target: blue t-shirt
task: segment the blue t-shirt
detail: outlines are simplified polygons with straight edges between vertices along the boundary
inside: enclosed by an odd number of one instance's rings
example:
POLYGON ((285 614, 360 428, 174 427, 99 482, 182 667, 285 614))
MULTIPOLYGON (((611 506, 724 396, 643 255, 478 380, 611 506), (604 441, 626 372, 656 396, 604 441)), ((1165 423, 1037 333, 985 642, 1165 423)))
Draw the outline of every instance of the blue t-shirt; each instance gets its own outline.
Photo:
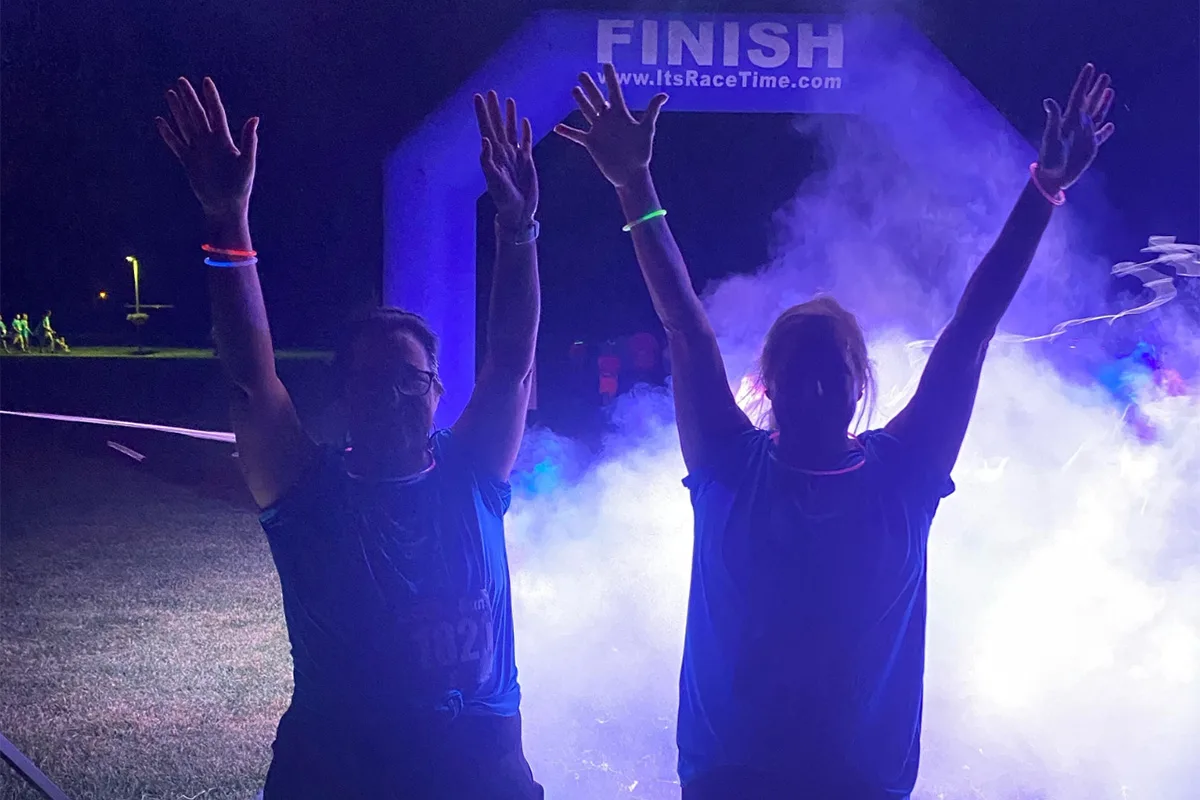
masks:
POLYGON ((883 431, 865 432, 841 469, 821 475, 791 468, 777 458, 775 441, 767 431, 752 430, 731 439, 711 466, 687 476, 695 517, 695 539, 678 717, 679 774, 684 785, 718 767, 746 767, 765 773, 864 800, 908 798, 917 774, 922 705, 926 603, 926 547, 930 524, 940 500, 954 490, 949 475, 930 475, 909 458, 897 440, 883 431))
POLYGON ((502 519, 512 498, 509 484, 480 475, 447 429, 432 437, 434 468, 417 478, 400 481, 365 481, 348 474, 341 451, 326 449, 308 473, 287 495, 260 516, 279 575, 294 667, 293 709, 335 719, 403 721, 408 718, 452 718, 458 714, 511 716, 517 714, 520 697, 515 661, 509 576, 502 519))

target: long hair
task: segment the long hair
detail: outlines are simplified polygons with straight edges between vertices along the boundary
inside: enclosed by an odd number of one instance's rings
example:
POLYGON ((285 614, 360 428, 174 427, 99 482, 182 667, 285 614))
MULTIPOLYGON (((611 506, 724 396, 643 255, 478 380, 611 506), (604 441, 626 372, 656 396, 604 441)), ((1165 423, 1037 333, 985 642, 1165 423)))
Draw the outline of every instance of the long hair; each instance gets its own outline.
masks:
POLYGON ((863 398, 854 421, 854 429, 865 423, 869 425, 877 400, 877 380, 868 353, 865 337, 856 317, 830 295, 819 295, 808 301, 788 308, 777 317, 765 337, 757 368, 757 388, 760 395, 759 417, 771 431, 778 429, 773 411, 763 407, 769 403, 765 397, 765 390, 770 384, 778 365, 780 347, 788 331, 801 321, 815 317, 821 317, 832 321, 836 337, 846 345, 850 358, 850 368, 863 389, 863 398))

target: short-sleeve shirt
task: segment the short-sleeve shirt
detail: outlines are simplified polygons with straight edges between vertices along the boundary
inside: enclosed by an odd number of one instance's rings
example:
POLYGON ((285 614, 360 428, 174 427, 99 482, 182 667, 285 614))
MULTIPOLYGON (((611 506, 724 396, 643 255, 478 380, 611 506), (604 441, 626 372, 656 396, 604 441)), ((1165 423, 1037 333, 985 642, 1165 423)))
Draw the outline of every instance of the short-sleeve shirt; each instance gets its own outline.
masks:
POLYGON ((781 462, 771 433, 752 429, 732 440, 711 466, 687 476, 695 517, 695 537, 678 718, 679 772, 684 785, 719 767, 746 767, 776 776, 808 778, 823 792, 867 800, 908 798, 915 781, 919 756, 923 684, 926 605, 926 545, 931 522, 940 500, 955 488, 948 475, 927 475, 917 468, 896 439, 880 429, 864 433, 845 463, 827 473, 803 472, 781 462))
POLYGON ((516 715, 520 698, 515 661, 508 565, 502 520, 511 500, 510 484, 481 475, 447 429, 432 436, 434 468, 412 480, 366 482, 347 473, 343 451, 324 449, 307 476, 260 516, 279 575, 294 667, 293 707, 328 717, 361 719, 453 718, 459 715, 516 715))

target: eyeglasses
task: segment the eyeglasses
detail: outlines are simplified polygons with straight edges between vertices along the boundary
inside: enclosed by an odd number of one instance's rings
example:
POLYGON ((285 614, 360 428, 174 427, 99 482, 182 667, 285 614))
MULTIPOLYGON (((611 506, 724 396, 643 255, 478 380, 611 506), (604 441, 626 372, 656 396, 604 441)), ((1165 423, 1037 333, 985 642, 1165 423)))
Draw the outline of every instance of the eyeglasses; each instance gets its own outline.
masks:
POLYGON ((432 371, 421 370, 409 365, 405 365, 399 370, 400 374, 395 384, 396 388, 404 395, 414 397, 421 397, 427 395, 438 380, 436 373, 432 371))
POLYGON ((362 370, 350 375, 350 382, 368 392, 394 396, 396 394, 412 397, 424 397, 439 382, 436 372, 419 369, 409 364, 405 363, 386 368, 375 367, 369 370, 362 370))

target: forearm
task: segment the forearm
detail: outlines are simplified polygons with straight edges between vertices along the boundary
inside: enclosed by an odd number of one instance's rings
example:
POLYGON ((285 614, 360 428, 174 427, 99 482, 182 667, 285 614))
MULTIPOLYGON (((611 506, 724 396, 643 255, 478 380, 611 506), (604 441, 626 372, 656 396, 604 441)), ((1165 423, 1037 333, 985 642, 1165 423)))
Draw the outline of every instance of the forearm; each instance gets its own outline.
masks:
MULTIPOLYGON (((235 384, 250 394, 276 377, 272 342, 258 274, 255 265, 235 268, 209 268, 209 286, 214 331, 220 359, 227 373, 235 384)), ((253 250, 247 219, 243 214, 226 218, 208 219, 208 243, 219 248, 238 250, 253 250)))
MULTIPOLYGON (((683 258, 664 216, 634 226, 631 234, 638 262, 651 295, 656 312, 669 335, 679 334, 686 335, 708 330, 708 321, 699 298, 694 289, 683 258)), ((649 212, 661 208, 660 202, 650 174, 647 170, 634 180, 617 188, 618 195, 626 220, 637 220, 649 212)))
POLYGON ((982 343, 990 339, 1015 296, 1028 270, 1051 216, 1053 206, 1031 181, 1025 187, 996 241, 970 278, 957 308, 953 324, 966 328, 978 334, 982 343))
POLYGON ((512 232, 498 228, 496 253, 489 307, 487 335, 488 348, 486 359, 491 368, 522 380, 533 368, 540 311, 540 294, 536 242, 512 244, 512 232))

